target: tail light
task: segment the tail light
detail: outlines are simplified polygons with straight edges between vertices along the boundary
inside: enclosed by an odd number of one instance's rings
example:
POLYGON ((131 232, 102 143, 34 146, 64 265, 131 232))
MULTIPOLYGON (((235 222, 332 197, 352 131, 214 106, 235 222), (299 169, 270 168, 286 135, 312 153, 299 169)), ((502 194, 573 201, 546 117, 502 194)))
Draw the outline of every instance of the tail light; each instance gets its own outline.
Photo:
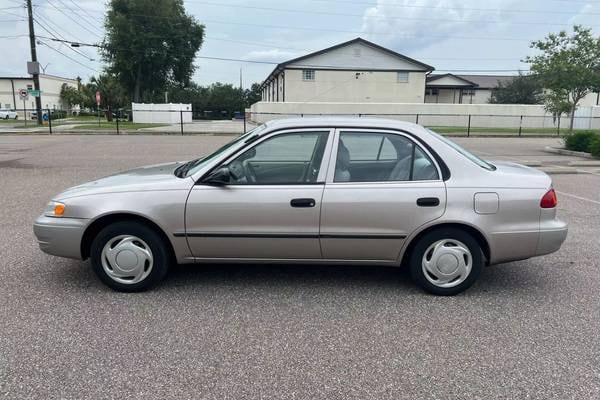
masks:
POLYGON ((554 208, 556 207, 558 202, 555 190, 553 188, 549 190, 548 190, 544 196, 542 198, 540 202, 540 207, 543 208, 554 208))

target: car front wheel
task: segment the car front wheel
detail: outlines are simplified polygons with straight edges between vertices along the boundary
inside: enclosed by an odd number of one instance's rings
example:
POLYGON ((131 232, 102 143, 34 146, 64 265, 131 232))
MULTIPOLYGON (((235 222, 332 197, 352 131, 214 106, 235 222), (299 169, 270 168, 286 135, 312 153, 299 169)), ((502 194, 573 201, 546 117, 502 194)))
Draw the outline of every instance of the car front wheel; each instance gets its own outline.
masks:
POLYGON ((93 269, 97 276, 108 286, 117 291, 132 292, 146 290, 162 280, 167 273, 170 262, 169 253, 165 243, 157 232, 144 224, 132 221, 125 221, 109 225, 100 231, 93 241, 90 254, 93 269))
POLYGON ((429 232, 422 237, 413 249, 410 259, 410 269, 413 280, 421 287, 428 292, 437 295, 455 295, 464 291, 472 285, 480 274, 484 264, 484 257, 480 246, 476 239, 466 232, 459 229, 449 228, 444 228, 429 232))

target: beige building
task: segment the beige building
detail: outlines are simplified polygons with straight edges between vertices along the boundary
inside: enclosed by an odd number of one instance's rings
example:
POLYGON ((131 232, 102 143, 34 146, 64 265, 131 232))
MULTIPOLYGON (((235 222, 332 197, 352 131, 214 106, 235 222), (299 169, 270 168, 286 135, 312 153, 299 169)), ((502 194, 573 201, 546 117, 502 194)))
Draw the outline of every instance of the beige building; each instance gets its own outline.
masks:
POLYGON ((424 103, 426 75, 435 68, 360 38, 347 42, 279 64, 262 84, 262 100, 268 102, 381 102, 424 103))
MULTIPOLYGON (((4 77, 0 76, 0 107, 15 110, 21 113, 24 106, 23 102, 19 96, 19 89, 33 89, 33 79, 30 77, 4 77)), ((73 87, 78 87, 78 80, 50 75, 39 75, 40 81, 42 107, 45 109, 59 109, 64 108, 60 100, 60 93, 63 83, 73 87)), ((35 99, 30 95, 25 104, 25 108, 29 110, 35 109, 35 99)))
POLYGON ((425 103, 465 104, 486 104, 490 102, 493 90, 497 88, 500 83, 505 83, 514 79, 514 76, 499 75, 456 75, 448 73, 448 74, 429 74, 426 81, 426 88, 425 103))
MULTIPOLYGON (((317 102, 360 103, 429 103, 452 104, 489 104, 493 91, 501 84, 513 80, 515 75, 481 75, 433 74, 434 67, 428 65, 361 38, 352 40, 279 64, 261 85, 263 102, 317 102)), ((591 93, 581 101, 580 106, 600 106, 600 93, 591 93)))

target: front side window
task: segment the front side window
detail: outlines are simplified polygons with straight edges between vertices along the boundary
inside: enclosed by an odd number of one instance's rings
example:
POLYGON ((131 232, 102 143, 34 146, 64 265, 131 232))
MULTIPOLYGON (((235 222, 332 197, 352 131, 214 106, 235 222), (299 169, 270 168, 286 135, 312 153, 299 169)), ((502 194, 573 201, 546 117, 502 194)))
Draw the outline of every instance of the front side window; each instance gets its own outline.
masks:
POLYGON ((304 69, 306 70, 302 70, 302 77, 304 81, 314 81, 315 79, 315 70, 309 69, 304 69))
POLYGON ((231 176, 230 184, 300 184, 313 183, 317 181, 328 136, 328 132, 305 132, 301 133, 288 133, 275 136, 260 143, 240 155, 228 164, 229 171, 231 176))
POLYGON ((339 140, 334 177, 334 182, 374 182, 397 181, 430 180, 440 179, 435 165, 424 151, 411 140, 401 135, 382 133, 341 132, 339 140))

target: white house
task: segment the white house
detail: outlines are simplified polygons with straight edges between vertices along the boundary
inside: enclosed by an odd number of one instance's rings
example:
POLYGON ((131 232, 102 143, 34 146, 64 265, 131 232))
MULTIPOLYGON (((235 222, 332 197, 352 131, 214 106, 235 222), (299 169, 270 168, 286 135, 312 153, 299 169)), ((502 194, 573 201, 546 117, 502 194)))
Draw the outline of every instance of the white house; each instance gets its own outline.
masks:
MULTIPOLYGON (((0 76, 0 107, 19 111, 23 109, 23 102, 19 97, 18 93, 20 89, 33 89, 33 79, 30 77, 20 77, 0 76)), ((59 109, 64 108, 60 100, 60 93, 63 83, 73 87, 77 87, 78 83, 77 79, 66 78, 58 76, 39 74, 41 94, 42 108, 47 109, 59 109)), ((35 109, 35 99, 30 95, 25 104, 25 108, 30 109, 35 109)))
POLYGON ((426 75, 435 69, 433 67, 363 39, 358 38, 277 65, 262 85, 262 100, 269 102, 391 102, 424 103, 426 75))

